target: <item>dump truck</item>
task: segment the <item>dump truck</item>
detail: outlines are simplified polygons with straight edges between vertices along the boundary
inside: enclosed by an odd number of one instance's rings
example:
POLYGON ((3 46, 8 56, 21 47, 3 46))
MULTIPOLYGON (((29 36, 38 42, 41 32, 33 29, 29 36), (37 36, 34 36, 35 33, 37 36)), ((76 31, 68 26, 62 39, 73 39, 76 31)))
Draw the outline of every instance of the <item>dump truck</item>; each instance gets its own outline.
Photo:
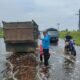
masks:
POLYGON ((23 52, 34 51, 37 45, 38 33, 38 27, 37 23, 33 20, 32 21, 22 22, 7 22, 3 21, 3 27, 4 37, 4 41, 6 46, 6 50, 10 52, 23 52))

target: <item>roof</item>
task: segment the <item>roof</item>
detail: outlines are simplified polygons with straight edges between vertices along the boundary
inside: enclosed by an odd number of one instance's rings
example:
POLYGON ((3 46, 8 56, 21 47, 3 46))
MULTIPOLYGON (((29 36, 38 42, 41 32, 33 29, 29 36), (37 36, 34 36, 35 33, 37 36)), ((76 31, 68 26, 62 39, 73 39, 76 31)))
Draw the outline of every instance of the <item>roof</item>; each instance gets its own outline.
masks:
POLYGON ((33 21, 21 22, 4 22, 3 20, 3 27, 31 27, 35 25, 38 26, 35 21, 31 20, 33 21))
POLYGON ((48 28, 47 31, 59 31, 57 29, 53 28, 48 28))

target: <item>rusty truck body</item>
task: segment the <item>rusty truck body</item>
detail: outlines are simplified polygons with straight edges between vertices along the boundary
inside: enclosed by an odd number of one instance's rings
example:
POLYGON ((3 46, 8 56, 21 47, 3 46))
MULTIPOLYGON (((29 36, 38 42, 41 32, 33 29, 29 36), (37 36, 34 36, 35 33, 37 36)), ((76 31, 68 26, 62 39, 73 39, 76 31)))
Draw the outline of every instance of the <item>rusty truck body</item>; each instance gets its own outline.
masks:
POLYGON ((4 22, 3 20, 3 25, 4 39, 6 46, 6 50, 8 51, 15 52, 19 52, 24 51, 25 52, 31 49, 35 49, 35 48, 37 45, 38 31, 38 26, 34 20, 30 21, 24 22, 4 22))

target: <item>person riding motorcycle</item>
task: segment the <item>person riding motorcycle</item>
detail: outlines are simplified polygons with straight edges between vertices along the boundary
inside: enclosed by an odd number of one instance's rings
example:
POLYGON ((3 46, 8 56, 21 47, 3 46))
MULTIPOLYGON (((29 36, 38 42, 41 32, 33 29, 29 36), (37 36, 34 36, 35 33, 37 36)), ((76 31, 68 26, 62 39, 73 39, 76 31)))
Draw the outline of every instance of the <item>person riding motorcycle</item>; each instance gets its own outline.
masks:
POLYGON ((68 32, 66 36, 65 37, 66 40, 64 41, 69 41, 73 38, 72 37, 69 32, 68 32))
POLYGON ((71 38, 72 40, 72 37, 69 32, 68 32, 66 36, 65 37, 65 45, 66 43, 65 48, 69 48, 70 47, 70 43, 69 45, 71 38))
POLYGON ((73 39, 72 38, 72 37, 69 32, 68 32, 66 36, 65 37, 65 49, 69 49, 71 51, 75 51, 74 56, 76 56, 76 52, 74 47, 74 43, 75 44, 73 39))

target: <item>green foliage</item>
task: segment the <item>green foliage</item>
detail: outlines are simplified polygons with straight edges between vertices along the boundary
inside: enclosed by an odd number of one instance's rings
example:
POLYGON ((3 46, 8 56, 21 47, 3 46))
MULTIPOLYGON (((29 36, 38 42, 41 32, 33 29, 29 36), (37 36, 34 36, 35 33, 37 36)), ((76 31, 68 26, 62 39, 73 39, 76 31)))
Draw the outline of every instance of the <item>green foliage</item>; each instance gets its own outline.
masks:
POLYGON ((3 29, 4 28, 0 27, 0 38, 4 37, 3 36, 3 29))
MULTIPOLYGON (((70 31, 71 36, 72 36, 75 41, 76 45, 80 45, 80 31, 70 31)), ((60 34, 60 38, 63 38, 64 39, 67 33, 66 31, 61 31, 60 34)))

